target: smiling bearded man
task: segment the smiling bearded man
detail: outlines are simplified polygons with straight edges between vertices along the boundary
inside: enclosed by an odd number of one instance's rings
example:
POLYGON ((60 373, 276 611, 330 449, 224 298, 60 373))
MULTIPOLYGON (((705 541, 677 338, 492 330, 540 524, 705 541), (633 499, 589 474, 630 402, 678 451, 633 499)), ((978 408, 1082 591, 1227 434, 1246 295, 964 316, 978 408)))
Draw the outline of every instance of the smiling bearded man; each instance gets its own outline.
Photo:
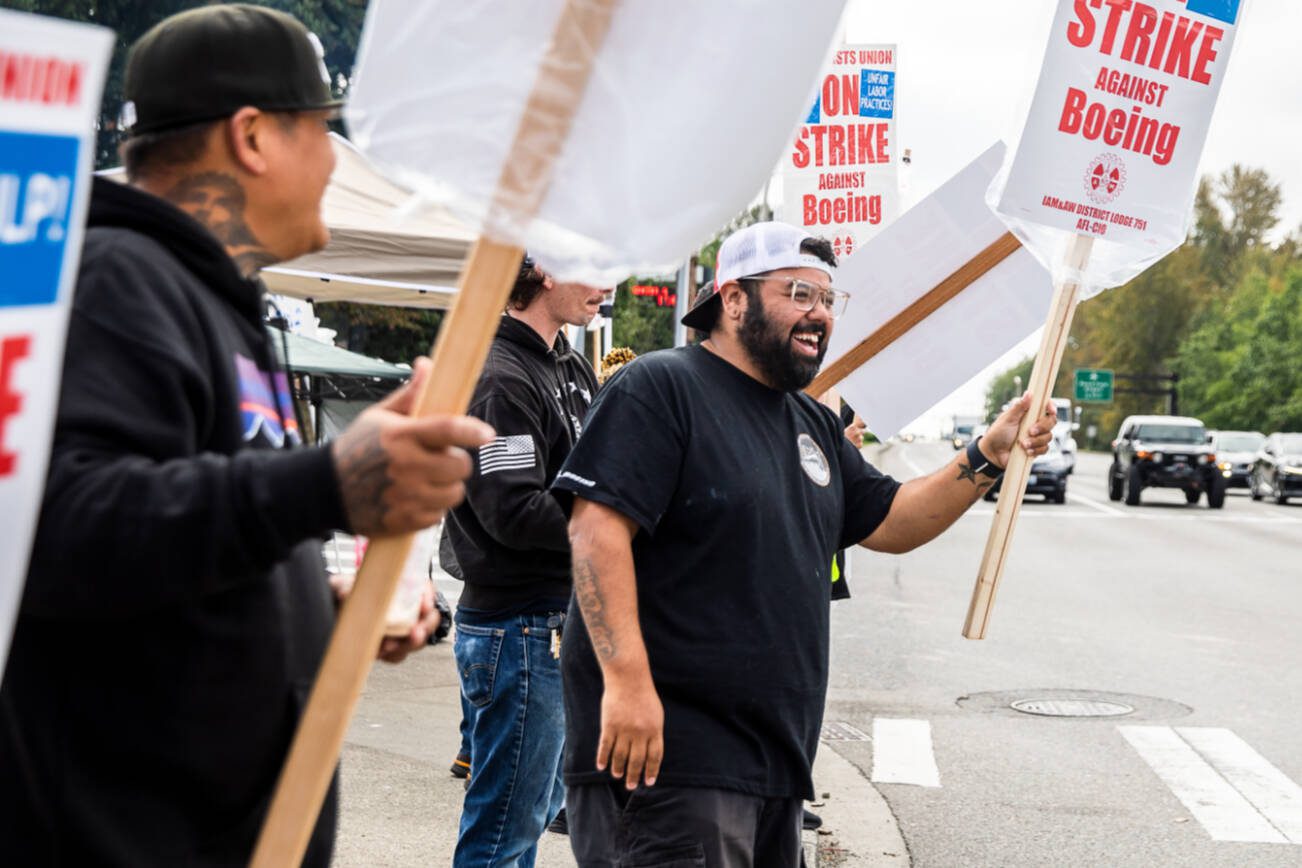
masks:
MULTIPOLYGON (((800 864, 801 800, 813 797, 811 770, 819 736, 828 674, 830 572, 834 552, 856 543, 884 552, 905 552, 935 537, 973 504, 998 476, 1012 449, 1030 397, 1014 403, 976 444, 937 473, 901 484, 871 467, 845 436, 839 416, 802 392, 819 368, 846 295, 832 289, 836 261, 828 242, 784 223, 760 223, 739 230, 721 244, 715 281, 682 321, 709 336, 700 345, 646 354, 622 368, 600 392, 553 488, 572 499, 571 536, 574 596, 561 650, 566 719, 565 777, 571 841, 579 866, 675 864, 786 867, 800 864)), ((1046 450, 1055 412, 1050 407, 1022 444, 1034 455, 1046 450)))

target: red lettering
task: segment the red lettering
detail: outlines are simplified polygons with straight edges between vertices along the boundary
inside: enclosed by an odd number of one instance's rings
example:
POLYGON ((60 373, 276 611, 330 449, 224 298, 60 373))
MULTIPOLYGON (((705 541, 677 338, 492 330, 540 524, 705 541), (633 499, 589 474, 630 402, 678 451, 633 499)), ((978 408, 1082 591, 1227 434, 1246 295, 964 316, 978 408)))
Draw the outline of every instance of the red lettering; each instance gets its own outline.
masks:
POLYGON ((1072 45, 1079 48, 1084 48, 1092 43, 1095 30, 1095 23, 1094 18, 1088 7, 1086 0, 1075 0, 1073 8, 1078 20, 1069 24, 1067 30, 1067 38, 1072 45))
POLYGON ((14 472, 18 457, 16 453, 6 451, 4 447, 4 435, 6 424, 9 418, 17 415, 22 406, 22 396, 14 390, 11 384, 13 380, 13 372, 19 360, 26 358, 30 353, 31 337, 25 336, 9 337, 0 342, 0 477, 9 476, 14 472))
POLYGON ((1082 110, 1087 101, 1085 92, 1076 88, 1068 88, 1067 96, 1058 129, 1064 133, 1073 134, 1080 130, 1082 110))
POLYGON ((810 162, 810 154, 809 149, 803 140, 808 137, 808 129, 802 128, 799 138, 796 139, 792 156, 792 164, 797 168, 804 168, 808 166, 810 162))
POLYGON ((827 75, 824 80, 821 95, 822 112, 826 116, 836 116, 840 111, 839 88, 839 81, 836 75, 827 75))
POLYGON ((837 125, 828 127, 828 165, 836 166, 847 163, 845 141, 846 128, 837 125))
POLYGON ((841 111, 842 115, 854 116, 858 114, 859 92, 859 86, 860 76, 852 74, 841 75, 841 111))
POLYGON ((53 57, 38 57, 0 52, 0 100, 40 103, 48 105, 74 105, 80 102, 85 71, 83 64, 66 61, 53 57))
POLYGON ((1150 45, 1150 39, 1157 22, 1157 14, 1153 8, 1144 4, 1137 4, 1129 25, 1122 47, 1121 57, 1126 60, 1131 60, 1137 64, 1143 64, 1147 58, 1150 45))
POLYGON ((1197 39, 1203 26, 1201 22, 1193 22, 1182 17, 1177 24, 1174 37, 1171 42, 1164 66, 1164 71, 1169 74, 1176 74, 1184 78, 1189 78, 1189 70, 1193 44, 1197 39), (1175 72, 1178 65, 1179 71, 1175 72))
POLYGON ((1128 118, 1126 112, 1120 109, 1114 109, 1108 114, 1106 124, 1103 130, 1103 141, 1110 146, 1114 146, 1120 143, 1123 137, 1128 118))
POLYGON ((1110 8, 1099 50, 1105 54, 1111 54, 1114 44, 1122 13, 1130 9, 1133 0, 1104 0, 1110 8))
POLYGON ((819 166, 825 165, 824 150, 824 139, 827 129, 824 125, 817 125, 810 128, 810 132, 813 136, 814 140, 814 165, 819 166))
POLYGON ((1192 80, 1203 84, 1210 84, 1210 75, 1208 67, 1217 57, 1216 45, 1224 36, 1223 29, 1207 25, 1204 31, 1204 38, 1201 44, 1192 75, 1192 80))
POLYGON ((1158 31, 1148 65, 1152 69, 1158 69, 1161 63, 1161 59, 1165 51, 1176 16, 1170 12, 1164 12, 1158 31))

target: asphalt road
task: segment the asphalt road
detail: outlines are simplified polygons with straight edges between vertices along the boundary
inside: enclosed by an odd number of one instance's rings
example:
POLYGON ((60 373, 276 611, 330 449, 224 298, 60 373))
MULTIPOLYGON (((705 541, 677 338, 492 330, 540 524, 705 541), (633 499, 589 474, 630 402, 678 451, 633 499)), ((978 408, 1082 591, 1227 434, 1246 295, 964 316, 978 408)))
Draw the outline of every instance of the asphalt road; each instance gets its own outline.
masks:
MULTIPOLYGON (((962 639, 962 626, 994 508, 981 502, 942 538, 907 556, 887 556, 858 550, 852 565, 852 599, 834 604, 832 681, 826 717, 842 737, 824 744, 857 765, 887 798, 915 866, 1302 866, 1302 744, 1297 717, 1302 708, 1302 506, 1251 502, 1244 491, 1232 491, 1223 510, 1185 505, 1181 491, 1146 490, 1139 508, 1108 502, 1104 485, 1108 456, 1081 455, 1063 506, 1027 497, 985 641, 962 639), (1014 700, 1042 700, 1040 711, 1120 710, 1099 701, 1135 709, 1118 717, 1041 717, 1009 708, 1014 700)), ((898 444, 875 455, 882 468, 902 479, 936 468, 955 455, 943 442, 898 444)))

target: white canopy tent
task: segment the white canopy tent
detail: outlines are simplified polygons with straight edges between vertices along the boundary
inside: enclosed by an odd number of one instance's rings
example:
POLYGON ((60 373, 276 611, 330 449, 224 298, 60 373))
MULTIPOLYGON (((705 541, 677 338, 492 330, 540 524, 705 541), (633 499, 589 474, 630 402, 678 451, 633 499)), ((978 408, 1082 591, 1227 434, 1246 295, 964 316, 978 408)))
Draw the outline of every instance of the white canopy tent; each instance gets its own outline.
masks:
POLYGON ((414 307, 447 309, 455 298, 457 278, 476 236, 441 207, 414 201, 411 193, 383 177, 351 143, 331 133, 337 162, 323 201, 323 217, 332 234, 326 249, 261 271, 270 292, 315 301, 345 301, 414 307))

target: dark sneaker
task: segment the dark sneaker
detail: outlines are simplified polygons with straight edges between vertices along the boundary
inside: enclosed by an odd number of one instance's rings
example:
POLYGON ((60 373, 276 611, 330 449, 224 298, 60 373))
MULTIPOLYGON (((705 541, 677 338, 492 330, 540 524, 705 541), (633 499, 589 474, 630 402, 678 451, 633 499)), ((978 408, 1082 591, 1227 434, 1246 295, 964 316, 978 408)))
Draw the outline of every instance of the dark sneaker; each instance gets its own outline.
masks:
POLYGON ((451 775, 462 780, 468 778, 470 771, 470 757, 459 752, 450 768, 451 775))
POLYGON ((822 826, 823 822, 822 818, 808 810, 804 808, 802 816, 802 830, 816 830, 822 826))
POLYGON ((556 817, 547 827, 548 831, 561 835, 568 835, 568 827, 566 810, 563 806, 556 817))

